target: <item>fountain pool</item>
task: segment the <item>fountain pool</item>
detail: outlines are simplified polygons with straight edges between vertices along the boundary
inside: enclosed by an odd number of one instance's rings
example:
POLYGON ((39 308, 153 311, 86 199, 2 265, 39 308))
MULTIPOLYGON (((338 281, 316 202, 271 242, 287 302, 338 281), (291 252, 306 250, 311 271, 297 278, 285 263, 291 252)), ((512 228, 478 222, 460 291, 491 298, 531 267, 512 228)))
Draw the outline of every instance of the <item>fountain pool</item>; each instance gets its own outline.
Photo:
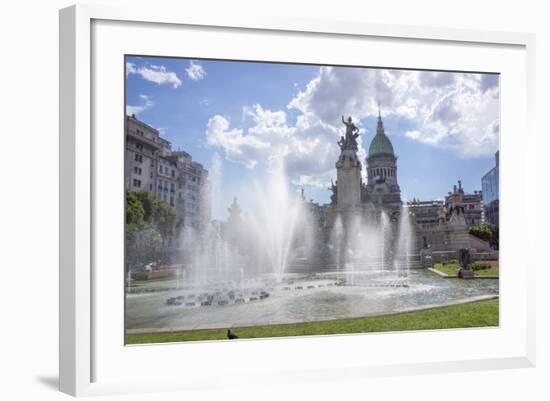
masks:
POLYGON ((126 327, 127 331, 185 330, 318 321, 360 317, 411 310, 449 303, 498 295, 499 287, 497 279, 473 280, 444 279, 427 270, 412 270, 405 276, 398 272, 385 270, 354 272, 341 272, 306 274, 285 274, 282 279, 268 276, 248 280, 244 288, 240 289, 228 284, 223 287, 186 287, 176 288, 176 282, 149 283, 144 292, 127 294, 126 305, 126 327), (202 294, 202 299, 212 298, 210 305, 203 305, 197 300, 202 294), (243 300, 235 303, 236 298, 243 300))

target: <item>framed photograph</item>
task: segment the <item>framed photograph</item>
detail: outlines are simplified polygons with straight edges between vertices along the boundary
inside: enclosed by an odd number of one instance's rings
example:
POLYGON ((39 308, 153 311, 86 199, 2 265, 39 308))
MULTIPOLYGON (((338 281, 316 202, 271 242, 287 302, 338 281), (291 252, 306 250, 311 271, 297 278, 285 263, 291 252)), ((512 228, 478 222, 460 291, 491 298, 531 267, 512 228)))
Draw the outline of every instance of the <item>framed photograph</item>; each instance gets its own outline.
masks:
POLYGON ((288 19, 197 16, 147 9, 116 9, 100 6, 76 6, 60 11, 61 242, 60 273, 60 388, 73 395, 207 388, 212 385, 301 380, 389 375, 533 366, 535 353, 532 245, 523 233, 536 220, 528 189, 534 187, 531 120, 534 80, 532 35, 288 19))

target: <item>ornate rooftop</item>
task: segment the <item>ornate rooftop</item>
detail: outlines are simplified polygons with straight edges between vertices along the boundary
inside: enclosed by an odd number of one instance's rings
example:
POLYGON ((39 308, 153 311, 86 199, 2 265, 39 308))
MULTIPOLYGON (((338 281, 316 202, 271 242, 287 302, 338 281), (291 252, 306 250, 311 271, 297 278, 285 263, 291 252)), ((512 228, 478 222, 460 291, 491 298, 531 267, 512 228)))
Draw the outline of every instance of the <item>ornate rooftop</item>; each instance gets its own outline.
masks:
POLYGON ((368 154, 368 158, 375 156, 395 156, 394 153, 393 146, 391 142, 385 133, 383 124, 381 116, 379 111, 377 130, 376 134, 370 144, 368 154))

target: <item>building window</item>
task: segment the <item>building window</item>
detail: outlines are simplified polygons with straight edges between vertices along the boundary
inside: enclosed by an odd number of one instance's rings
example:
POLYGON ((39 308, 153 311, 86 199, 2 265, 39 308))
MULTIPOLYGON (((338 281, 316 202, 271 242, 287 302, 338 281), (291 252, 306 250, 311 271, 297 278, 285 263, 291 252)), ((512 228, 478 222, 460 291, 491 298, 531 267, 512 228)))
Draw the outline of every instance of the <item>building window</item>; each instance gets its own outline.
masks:
POLYGON ((134 173, 137 175, 141 175, 142 171, 142 168, 140 167, 135 166, 134 169, 134 173))
POLYGON ((175 177, 175 170, 173 169, 172 168, 171 173, 172 177, 175 177))
POLYGON ((135 156, 135 160, 136 162, 140 162, 140 164, 143 160, 143 156, 139 154, 136 153, 135 156))
POLYGON ((137 188, 140 188, 141 186, 141 180, 135 179, 133 181, 133 186, 137 188))
POLYGON ((136 147, 137 149, 142 151, 143 149, 143 144, 137 143, 136 142, 136 147))

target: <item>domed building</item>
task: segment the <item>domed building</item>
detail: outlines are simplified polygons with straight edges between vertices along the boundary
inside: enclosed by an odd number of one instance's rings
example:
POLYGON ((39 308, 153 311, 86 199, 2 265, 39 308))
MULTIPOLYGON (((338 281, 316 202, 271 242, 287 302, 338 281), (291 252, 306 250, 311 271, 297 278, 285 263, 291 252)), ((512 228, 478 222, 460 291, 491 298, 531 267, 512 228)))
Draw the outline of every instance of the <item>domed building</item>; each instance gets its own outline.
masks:
POLYGON ((391 214, 400 210, 402 203, 400 193, 400 188, 397 179, 397 158, 394 153, 393 145, 385 132, 382 119, 379 111, 376 134, 370 144, 368 154, 366 159, 367 183, 363 186, 362 199, 364 203, 373 203, 376 207, 381 207, 391 214))
POLYGON ((366 161, 366 182, 362 163, 358 156, 359 147, 357 141, 359 129, 349 117, 346 121, 342 115, 342 122, 346 127, 345 133, 337 143, 340 148, 340 155, 335 164, 337 180, 329 186, 332 192, 331 204, 323 209, 322 223, 324 243, 328 245, 318 257, 322 260, 327 258, 338 265, 346 263, 359 263, 362 269, 366 266, 377 268, 382 267, 393 268, 399 254, 401 264, 404 250, 400 248, 405 243, 410 243, 411 247, 417 247, 413 231, 409 224, 409 219, 403 220, 400 189, 397 179, 397 161, 392 144, 385 132, 381 115, 379 110, 376 133, 370 144, 366 161), (402 221, 407 231, 401 236, 402 221))
POLYGON ((489 244, 469 234, 466 222, 460 185, 451 199, 453 215, 449 218, 446 208, 436 209, 437 223, 426 226, 415 221, 418 208, 416 204, 403 205, 398 179, 397 160, 391 140, 386 134, 379 109, 376 132, 369 145, 366 160, 366 183, 362 162, 358 156, 359 148, 358 143, 359 129, 349 117, 346 121, 342 115, 342 122, 347 128, 337 143, 340 148, 340 155, 336 162, 336 181, 331 183, 331 203, 317 208, 319 230, 314 231, 318 237, 318 241, 326 245, 317 248, 312 257, 311 271, 349 265, 359 269, 394 269, 397 265, 412 268, 432 266, 431 251, 436 251, 448 259, 455 258, 457 249, 465 248, 486 252, 490 251, 489 244))

